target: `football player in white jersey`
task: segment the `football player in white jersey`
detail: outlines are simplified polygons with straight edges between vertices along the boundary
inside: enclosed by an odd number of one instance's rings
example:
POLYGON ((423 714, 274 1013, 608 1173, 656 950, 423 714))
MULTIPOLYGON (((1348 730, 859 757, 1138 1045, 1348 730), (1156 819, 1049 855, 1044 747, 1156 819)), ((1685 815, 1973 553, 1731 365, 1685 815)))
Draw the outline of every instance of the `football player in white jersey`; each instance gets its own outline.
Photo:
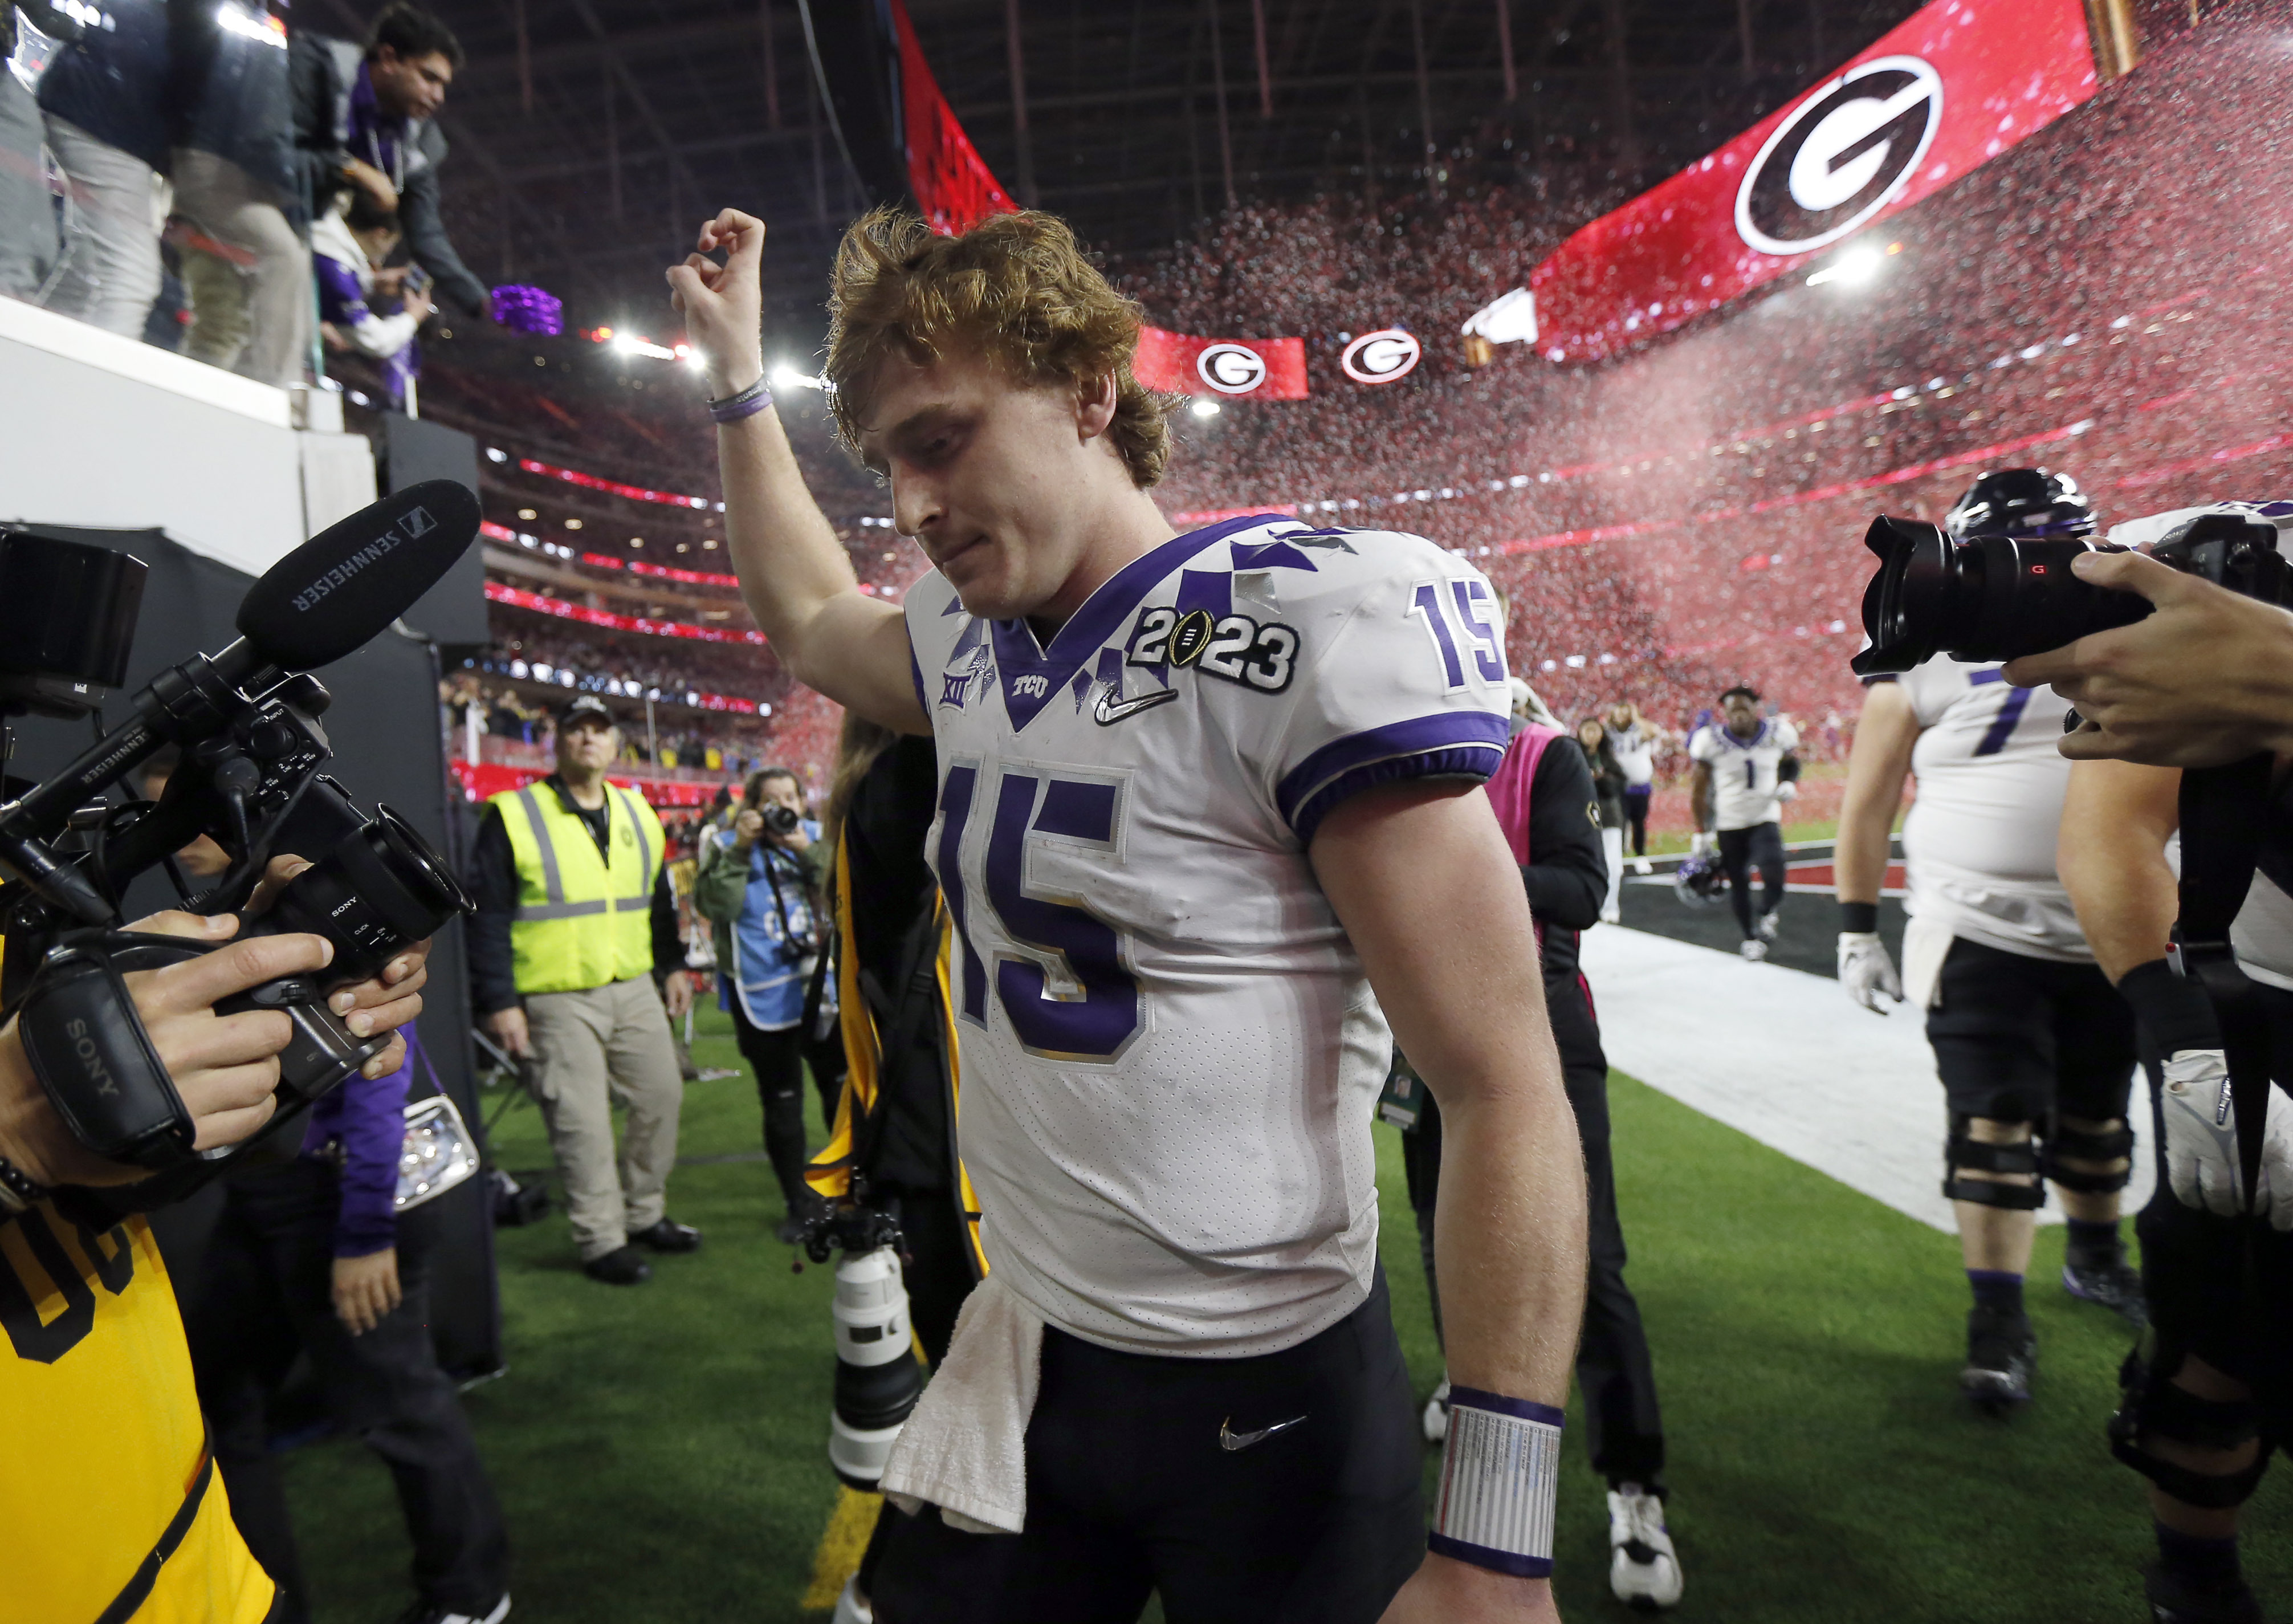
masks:
POLYGON ((1759 693, 1740 684, 1720 695, 1720 716, 1694 732, 1686 748, 1692 762, 1690 793, 1700 851, 1714 840, 1730 881, 1730 898, 1743 936, 1739 952, 1748 961, 1762 961, 1778 930, 1778 914, 1785 893, 1786 859, 1779 823, 1781 804, 1796 797, 1800 764, 1796 757, 1797 734, 1789 720, 1761 716, 1759 693), (1758 867, 1763 891, 1755 914, 1751 894, 1751 871, 1758 867))
MULTIPOLYGON (((2070 767, 2056 749, 2067 705, 2051 693, 2010 686, 1998 669, 1936 657, 1899 678, 1873 678, 1854 739, 1836 851, 1840 978, 1851 999, 1880 1013, 1882 993, 1922 1012, 1951 1113, 1943 1192, 1953 1200, 1973 1300, 1961 1388, 1978 1407, 2000 1411, 2029 1401, 2036 1345, 2022 1296, 2046 1181, 2054 1184, 2070 1224, 2064 1287, 2141 1323, 2140 1279, 2126 1261, 2118 1218, 2134 1140, 2125 1118, 2135 1057, 2132 1016, 2096 965, 2056 871, 2056 840, 2070 767), (1876 933, 1876 906, 1906 774, 1916 774, 1917 796, 1902 830, 1911 897, 1900 981, 1876 933)), ((2094 512, 2067 477, 2028 468, 1986 474, 1955 505, 1945 523, 1951 535, 2091 535, 2094 512)))
POLYGON ((1664 728, 1642 716, 1636 702, 1618 700, 1608 707, 1600 721, 1611 749, 1625 776, 1625 805, 1636 873, 1644 876, 1653 872, 1647 857, 1647 823, 1653 792, 1656 755, 1668 745, 1670 737, 1664 728))
POLYGON ((886 1490, 917 1507, 889 1536, 872 1599, 884 1624, 1131 1621, 1152 1589, 1183 1620, 1422 1621, 1551 1619, 1551 1476, 1585 1273, 1584 1182, 1517 869, 1482 792, 1508 742, 1506 666, 1487 582, 1460 557, 1404 534, 1327 532, 1268 515, 1176 536, 1146 494, 1169 450, 1163 405, 1130 376, 1139 320, 1048 215, 1001 215, 952 239, 885 210, 857 223, 839 251, 826 377, 844 435, 888 483, 895 523, 936 566, 895 606, 863 593, 766 400, 759 349, 761 222, 728 209, 668 276, 713 384, 732 552, 757 621, 795 676, 886 727, 936 735, 941 783, 928 850, 959 938, 951 972, 967 1084, 960 1133, 991 1269, 885 1469, 886 1490), (1413 1405, 1375 1263, 1376 1197, 1369 1120, 1397 1036, 1443 1103, 1448 1134, 1437 1247, 1450 1280, 1451 1453, 1427 1554, 1413 1405))

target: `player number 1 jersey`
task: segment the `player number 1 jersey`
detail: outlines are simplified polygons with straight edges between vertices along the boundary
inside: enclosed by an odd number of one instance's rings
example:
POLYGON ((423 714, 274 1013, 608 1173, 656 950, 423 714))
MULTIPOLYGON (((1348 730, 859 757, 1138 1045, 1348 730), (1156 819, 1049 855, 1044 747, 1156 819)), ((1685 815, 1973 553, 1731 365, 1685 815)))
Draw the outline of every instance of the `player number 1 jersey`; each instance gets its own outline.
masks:
POLYGON ((1147 1352, 1237 1358, 1293 1346, 1347 1315, 1367 1295, 1375 1258, 1376 1198, 1369 1116, 1391 1052, 1385 1021, 1306 857, 1315 829, 1331 808, 1365 786, 1414 778, 1487 779, 1509 742, 1507 672, 1494 592, 1473 567, 1420 538, 1389 532, 1321 531, 1261 515, 1177 536, 1115 574, 1043 647, 1025 622, 974 620, 936 574, 910 590, 906 609, 919 694, 936 727, 941 790, 928 849, 960 941, 954 982, 966 1088, 959 1136, 983 1210, 982 1241, 994 1268, 1046 1321, 1100 1344, 1147 1352))

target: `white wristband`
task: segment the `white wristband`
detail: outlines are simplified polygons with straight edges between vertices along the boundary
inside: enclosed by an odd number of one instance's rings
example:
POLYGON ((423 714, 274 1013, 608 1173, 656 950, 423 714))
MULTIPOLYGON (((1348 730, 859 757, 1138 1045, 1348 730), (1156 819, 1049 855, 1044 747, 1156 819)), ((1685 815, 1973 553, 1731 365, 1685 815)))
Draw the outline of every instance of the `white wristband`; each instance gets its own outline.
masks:
POLYGON ((1546 1577, 1552 1572, 1559 1455, 1564 1412, 1552 1407, 1460 1386, 1452 1386, 1448 1430, 1428 1548, 1436 1554, 1519 1577, 1546 1577))

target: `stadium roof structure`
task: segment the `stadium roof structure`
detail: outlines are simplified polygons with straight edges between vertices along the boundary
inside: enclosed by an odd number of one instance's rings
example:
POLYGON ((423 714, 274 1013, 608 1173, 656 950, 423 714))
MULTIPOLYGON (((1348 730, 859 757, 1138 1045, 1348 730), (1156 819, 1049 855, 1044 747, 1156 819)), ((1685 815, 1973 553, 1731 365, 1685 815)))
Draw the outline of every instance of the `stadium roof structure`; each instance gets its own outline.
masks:
MULTIPOLYGON (((1346 193, 1382 203, 1528 182, 1559 166, 1590 166, 1603 186, 1650 183, 1736 134, 1916 8, 1911 0, 912 0, 912 25, 940 88, 991 167, 1016 197, 1065 215, 1090 243, 1119 261, 1157 256, 1221 207, 1346 193)), ((450 225, 466 258, 488 280, 539 283, 565 297, 576 322, 660 307, 660 268, 684 249, 704 212, 731 202, 761 214, 773 227, 767 302, 816 313, 829 249, 864 199, 823 111, 798 0, 432 0, 470 53, 442 121, 456 149, 445 190, 450 225)), ((358 30, 369 0, 320 0, 303 21, 345 34, 358 30)), ((845 7, 813 1, 824 24, 845 7)))

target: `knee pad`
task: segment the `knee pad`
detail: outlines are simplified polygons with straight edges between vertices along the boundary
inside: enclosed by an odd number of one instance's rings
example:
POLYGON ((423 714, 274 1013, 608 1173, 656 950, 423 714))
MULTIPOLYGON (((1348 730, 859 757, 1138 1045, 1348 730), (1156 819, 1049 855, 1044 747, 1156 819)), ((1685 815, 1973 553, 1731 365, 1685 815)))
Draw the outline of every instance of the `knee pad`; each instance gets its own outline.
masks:
POLYGON ((2039 1154, 2040 1166, 2046 1180, 2070 1190, 2092 1194, 2113 1194, 2124 1190, 2130 1181, 2135 1134, 2129 1125, 2103 1133, 2084 1132, 2062 1126, 2058 1119, 2049 1124, 2039 1154), (2062 1165, 2065 1157, 2095 1164, 2124 1160, 2127 1165, 2114 1173, 2075 1170, 2062 1165))
POLYGON ((2270 1449, 2266 1442, 2246 1469, 2222 1474, 2203 1474, 2149 1454, 2140 1446, 2144 1433, 2203 1449, 2229 1449, 2252 1441, 2258 1435, 2258 1410, 2252 1400, 2209 1401, 2175 1385, 2170 1377, 2181 1366, 2183 1351, 2164 1343, 2153 1331, 2120 1368, 2121 1404, 2108 1424, 2108 1440, 2114 1458, 2155 1483, 2164 1493, 2192 1507, 2231 1509, 2249 1499, 2265 1472, 2270 1449))
POLYGON ((2041 1168, 2038 1148, 2029 1141, 2017 1144, 1993 1144, 1975 1141, 1967 1135, 1972 1116, 1954 1112, 1950 1120, 1950 1133, 1946 1145, 1946 1178, 1942 1187, 1945 1198, 2012 1210, 2032 1211, 2042 1206, 2046 1199, 2043 1184, 2035 1181, 2041 1168), (2027 1185, 1960 1176, 1969 1170, 2003 1175, 2031 1175, 2035 1181, 2027 1185))

